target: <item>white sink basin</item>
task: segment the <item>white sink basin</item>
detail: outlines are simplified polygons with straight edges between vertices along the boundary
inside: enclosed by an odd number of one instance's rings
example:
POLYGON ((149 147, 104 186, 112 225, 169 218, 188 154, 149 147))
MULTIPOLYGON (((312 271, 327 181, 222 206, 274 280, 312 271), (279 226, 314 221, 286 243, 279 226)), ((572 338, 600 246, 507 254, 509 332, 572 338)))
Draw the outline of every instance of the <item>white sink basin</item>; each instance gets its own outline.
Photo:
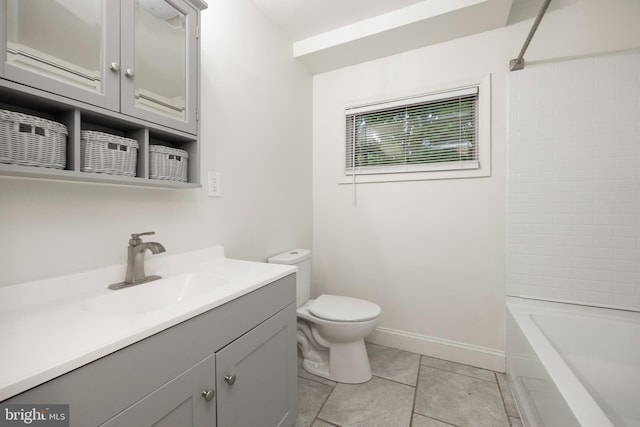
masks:
POLYGON ((196 299, 205 294, 224 286, 229 282, 228 278, 211 273, 201 272, 171 277, 138 285, 123 289, 111 291, 111 293, 94 298, 84 302, 79 306, 82 310, 93 313, 115 316, 131 316, 145 313, 165 308, 188 301, 196 299))

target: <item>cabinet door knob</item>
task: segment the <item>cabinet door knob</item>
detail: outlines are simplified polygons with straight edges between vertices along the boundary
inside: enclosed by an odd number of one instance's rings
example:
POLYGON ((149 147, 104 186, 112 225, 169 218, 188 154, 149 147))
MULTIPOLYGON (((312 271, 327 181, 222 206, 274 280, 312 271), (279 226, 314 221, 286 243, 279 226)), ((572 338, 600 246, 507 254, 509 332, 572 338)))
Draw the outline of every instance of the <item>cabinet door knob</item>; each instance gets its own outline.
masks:
POLYGON ((230 385, 232 385, 235 383, 236 379, 236 375, 234 374, 230 375, 226 375, 224 378, 225 382, 226 382, 230 385))
POLYGON ((207 402, 211 401, 215 396, 215 391, 214 389, 210 389, 208 390, 204 390, 202 393, 202 395, 207 402))
POLYGON ((124 73, 127 77, 132 78, 135 76, 135 70, 130 68, 127 68, 124 73))
POLYGON ((109 66, 110 70, 116 72, 120 70, 120 64, 117 62, 112 62, 109 66))

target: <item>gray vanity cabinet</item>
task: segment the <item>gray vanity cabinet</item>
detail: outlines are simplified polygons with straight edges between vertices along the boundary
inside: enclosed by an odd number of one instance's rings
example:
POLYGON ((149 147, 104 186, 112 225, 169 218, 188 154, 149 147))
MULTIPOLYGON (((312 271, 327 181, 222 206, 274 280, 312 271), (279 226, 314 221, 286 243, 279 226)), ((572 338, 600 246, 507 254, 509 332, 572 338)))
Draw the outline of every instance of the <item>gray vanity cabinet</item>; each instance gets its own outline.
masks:
POLYGON ((297 407, 297 394, 290 392, 297 389, 297 375, 291 375, 289 363, 297 364, 297 360, 291 360, 291 342, 296 340, 296 324, 287 321, 291 316, 290 310, 284 310, 216 353, 218 421, 218 426, 289 426, 295 424, 297 412, 292 409, 297 407))
POLYGON ((204 398, 203 392, 209 392, 213 394, 206 386, 215 383, 215 356, 212 355, 164 385, 102 425, 100 427, 120 427, 143 426, 165 427, 176 426, 209 427, 215 425, 215 418, 216 405, 213 399, 208 401, 204 398))
POLYGON ((290 321, 292 309, 285 309, 147 396, 101 426, 106 427, 154 426, 196 427, 229 426, 292 426, 296 421, 297 394, 292 392, 297 388, 297 375, 291 374, 291 343, 295 338, 295 326, 290 321), (207 392, 212 399, 207 401, 207 392))
POLYGON ((207 4, 198 0, 76 0, 63 2, 31 0, 0 0, 0 12, 3 19, 0 40, 4 46, 0 68, 0 75, 5 79, 50 93, 59 95, 193 134, 197 133, 198 11, 207 4))
POLYGON ((69 404, 70 427, 145 427, 149 426, 180 427, 257 427, 294 426, 298 413, 295 284, 295 274, 291 274, 227 303, 156 334, 9 399, 1 403, 32 404, 69 404))

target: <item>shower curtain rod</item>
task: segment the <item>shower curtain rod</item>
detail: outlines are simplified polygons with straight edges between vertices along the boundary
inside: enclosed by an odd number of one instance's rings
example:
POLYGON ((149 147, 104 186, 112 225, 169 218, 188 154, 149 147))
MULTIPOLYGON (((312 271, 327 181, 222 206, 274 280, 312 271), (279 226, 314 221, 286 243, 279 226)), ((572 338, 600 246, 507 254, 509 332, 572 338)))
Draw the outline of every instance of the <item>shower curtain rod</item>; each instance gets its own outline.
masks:
POLYGON ((535 20, 531 29, 517 58, 510 60, 509 64, 510 68, 510 71, 522 70, 524 67, 524 55, 542 19, 551 1, 552 0, 545 0, 535 20))

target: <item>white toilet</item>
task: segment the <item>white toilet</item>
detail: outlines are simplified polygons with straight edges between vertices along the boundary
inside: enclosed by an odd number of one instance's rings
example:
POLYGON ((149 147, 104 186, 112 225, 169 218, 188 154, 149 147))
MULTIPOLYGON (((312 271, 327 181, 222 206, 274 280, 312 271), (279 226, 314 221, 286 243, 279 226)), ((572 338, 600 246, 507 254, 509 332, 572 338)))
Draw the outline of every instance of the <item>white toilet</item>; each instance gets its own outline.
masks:
POLYGON ((370 365, 364 342, 364 338, 374 330, 382 309, 376 304, 361 299, 324 294, 314 300, 310 298, 310 284, 311 268, 310 251, 306 249, 294 249, 268 258, 269 263, 296 265, 298 269, 296 282, 298 327, 297 336, 298 342, 303 358, 303 366, 306 371, 333 381, 344 383, 360 383, 368 381, 372 376, 370 365))

